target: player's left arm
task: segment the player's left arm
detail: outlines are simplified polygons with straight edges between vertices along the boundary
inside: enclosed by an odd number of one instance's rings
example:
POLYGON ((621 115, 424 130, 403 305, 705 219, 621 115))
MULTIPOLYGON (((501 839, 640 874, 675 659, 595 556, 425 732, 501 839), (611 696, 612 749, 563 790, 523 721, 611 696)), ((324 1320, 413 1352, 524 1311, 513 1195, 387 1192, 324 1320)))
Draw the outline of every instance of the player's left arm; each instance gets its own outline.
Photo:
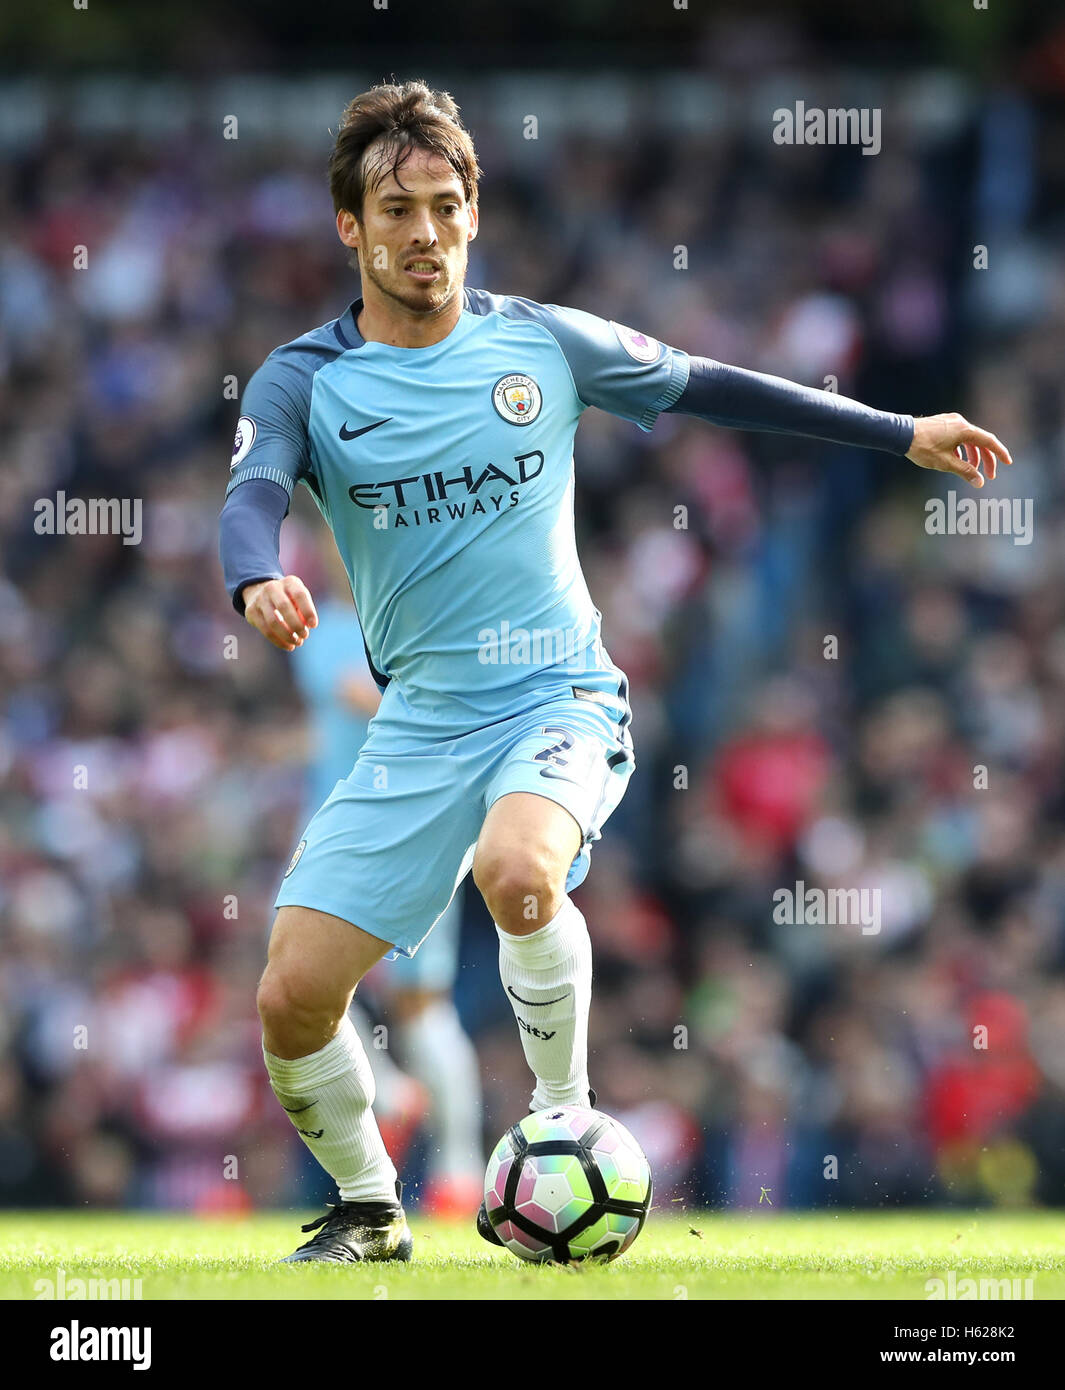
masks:
POLYGON ((875 409, 853 399, 777 377, 693 356, 612 321, 567 306, 526 304, 522 312, 541 321, 555 337, 569 365, 579 401, 632 421, 648 432, 662 411, 692 416, 728 428, 793 434, 905 456, 919 467, 953 473, 980 488, 983 484, 982 464, 989 478, 995 477, 997 461, 1013 463, 1008 449, 996 436, 953 413, 919 418, 875 409))
POLYGON ((996 476, 997 460, 1011 465, 1011 454, 999 438, 955 413, 916 418, 877 410, 845 396, 800 385, 786 379, 725 365, 709 359, 689 358, 689 379, 677 402, 666 409, 728 427, 795 434, 903 455, 919 467, 956 474, 976 487, 983 487, 982 464, 989 480, 996 476))

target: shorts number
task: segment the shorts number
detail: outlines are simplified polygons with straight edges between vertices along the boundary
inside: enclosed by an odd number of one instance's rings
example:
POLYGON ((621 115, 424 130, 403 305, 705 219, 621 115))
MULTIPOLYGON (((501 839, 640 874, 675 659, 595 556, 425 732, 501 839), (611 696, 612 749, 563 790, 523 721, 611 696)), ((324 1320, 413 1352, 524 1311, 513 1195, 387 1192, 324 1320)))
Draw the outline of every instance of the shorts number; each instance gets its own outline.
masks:
POLYGON ((560 727, 547 726, 542 729, 542 734, 550 736, 558 736, 558 741, 543 750, 534 756, 535 761, 547 762, 559 767, 565 767, 569 760, 566 755, 573 746, 573 737, 569 731, 560 727))

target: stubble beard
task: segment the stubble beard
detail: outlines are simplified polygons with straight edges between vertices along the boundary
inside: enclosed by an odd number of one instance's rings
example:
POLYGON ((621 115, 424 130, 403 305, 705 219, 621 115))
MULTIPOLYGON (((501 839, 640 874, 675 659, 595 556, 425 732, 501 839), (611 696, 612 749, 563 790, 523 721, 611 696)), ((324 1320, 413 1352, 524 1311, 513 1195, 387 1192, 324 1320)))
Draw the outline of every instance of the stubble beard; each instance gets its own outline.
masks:
POLYGON ((371 263, 360 260, 360 276, 374 285, 379 292, 411 313, 427 317, 438 314, 447 308, 461 288, 465 267, 461 268, 458 277, 454 275, 450 262, 445 258, 442 262, 443 285, 435 285, 429 288, 428 293, 413 286, 409 288, 397 283, 389 283, 371 263))

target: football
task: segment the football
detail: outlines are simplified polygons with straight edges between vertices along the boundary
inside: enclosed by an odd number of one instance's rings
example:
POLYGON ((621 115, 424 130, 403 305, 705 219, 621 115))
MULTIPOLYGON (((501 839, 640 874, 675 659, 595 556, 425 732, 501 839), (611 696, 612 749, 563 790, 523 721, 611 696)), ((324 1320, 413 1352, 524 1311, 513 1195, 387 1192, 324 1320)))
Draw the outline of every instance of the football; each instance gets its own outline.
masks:
POLYGON ((574 1106, 558 1106, 530 1114, 508 1130, 493 1150, 487 1166, 484 1188, 485 1206, 490 1223, 507 1249, 522 1259, 546 1263, 572 1263, 591 1258, 606 1261, 615 1259, 632 1245, 643 1226, 652 1198, 652 1177, 648 1161, 636 1140, 618 1121, 598 1111, 574 1106))

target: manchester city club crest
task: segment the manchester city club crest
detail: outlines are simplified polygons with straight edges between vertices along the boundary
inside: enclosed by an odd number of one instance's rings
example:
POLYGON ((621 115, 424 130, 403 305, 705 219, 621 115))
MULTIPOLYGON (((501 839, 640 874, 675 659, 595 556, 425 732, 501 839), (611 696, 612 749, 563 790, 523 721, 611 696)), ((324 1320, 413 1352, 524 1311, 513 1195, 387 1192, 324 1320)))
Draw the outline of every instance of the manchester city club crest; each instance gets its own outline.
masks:
POLYGON ((292 857, 283 877, 287 878, 293 871, 298 863, 307 843, 306 839, 301 839, 292 857))
POLYGON ((526 374, 513 373, 501 378, 493 388, 492 399, 497 413, 505 420, 516 425, 526 425, 536 419, 542 407, 542 394, 536 381, 526 374))

